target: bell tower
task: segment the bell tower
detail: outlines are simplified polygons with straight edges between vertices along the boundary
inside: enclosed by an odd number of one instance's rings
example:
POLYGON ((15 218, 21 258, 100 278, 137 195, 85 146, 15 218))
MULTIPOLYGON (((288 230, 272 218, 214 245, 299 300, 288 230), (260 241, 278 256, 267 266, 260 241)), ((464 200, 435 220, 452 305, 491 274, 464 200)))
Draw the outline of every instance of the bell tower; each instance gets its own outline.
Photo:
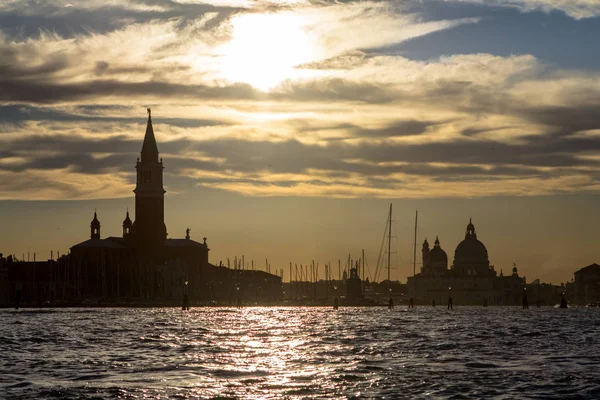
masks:
POLYGON ((167 235, 166 226, 164 222, 164 196, 166 192, 163 187, 163 162, 158 158, 159 154, 153 129, 150 108, 148 108, 148 120, 141 155, 136 164, 137 176, 135 192, 135 221, 132 228, 138 249, 155 251, 163 247, 167 235))
POLYGON ((123 238, 129 238, 131 234, 132 230, 132 222, 129 216, 129 212, 127 209, 125 221, 124 219, 122 226, 123 228, 123 238))
POLYGON ((91 239, 100 239, 100 230, 101 226, 99 220, 98 220, 96 211, 95 211, 93 220, 92 220, 90 225, 91 233, 90 235, 91 239))

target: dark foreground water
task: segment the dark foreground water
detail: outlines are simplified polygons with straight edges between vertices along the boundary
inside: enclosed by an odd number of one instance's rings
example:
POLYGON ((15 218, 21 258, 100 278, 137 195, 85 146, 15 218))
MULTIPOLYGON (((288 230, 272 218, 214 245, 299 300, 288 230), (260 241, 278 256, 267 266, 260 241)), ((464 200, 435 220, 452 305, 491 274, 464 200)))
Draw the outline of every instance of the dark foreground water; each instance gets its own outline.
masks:
POLYGON ((219 397, 242 398, 491 398, 600 398, 600 309, 575 308, 566 310, 550 308, 537 309, 460 307, 450 312, 441 307, 408 309, 398 307, 391 311, 384 308, 343 308, 336 312, 328 308, 204 308, 183 312, 178 309, 108 309, 0 310, 0 398, 204 398, 219 397))

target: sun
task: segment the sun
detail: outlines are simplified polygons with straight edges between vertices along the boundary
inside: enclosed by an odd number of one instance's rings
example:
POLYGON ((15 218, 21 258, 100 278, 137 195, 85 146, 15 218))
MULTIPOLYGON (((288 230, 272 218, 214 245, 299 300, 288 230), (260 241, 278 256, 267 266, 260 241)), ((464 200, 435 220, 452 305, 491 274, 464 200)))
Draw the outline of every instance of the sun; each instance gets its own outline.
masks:
POLYGON ((291 13, 287 14, 248 14, 235 17, 231 22, 233 31, 231 40, 220 47, 217 51, 220 56, 220 71, 226 79, 233 82, 244 82, 264 91, 268 91, 282 81, 299 77, 307 73, 299 69, 295 66, 312 61, 314 57, 314 42, 306 30, 307 22, 306 17, 291 13))

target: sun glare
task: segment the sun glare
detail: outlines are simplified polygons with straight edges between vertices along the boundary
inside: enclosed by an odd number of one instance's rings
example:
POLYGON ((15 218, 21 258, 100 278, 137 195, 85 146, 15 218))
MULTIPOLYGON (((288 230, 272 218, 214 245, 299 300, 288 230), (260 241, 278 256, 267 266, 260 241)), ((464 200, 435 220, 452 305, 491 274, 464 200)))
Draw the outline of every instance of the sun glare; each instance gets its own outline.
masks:
POLYGON ((239 16, 232 20, 233 33, 232 40, 219 48, 218 52, 221 56, 220 69, 225 78, 233 82, 245 82, 263 91, 267 91, 286 79, 302 77, 306 73, 294 67, 312 61, 314 56, 314 46, 310 36, 305 30, 306 24, 305 17, 293 14, 253 14, 239 16))

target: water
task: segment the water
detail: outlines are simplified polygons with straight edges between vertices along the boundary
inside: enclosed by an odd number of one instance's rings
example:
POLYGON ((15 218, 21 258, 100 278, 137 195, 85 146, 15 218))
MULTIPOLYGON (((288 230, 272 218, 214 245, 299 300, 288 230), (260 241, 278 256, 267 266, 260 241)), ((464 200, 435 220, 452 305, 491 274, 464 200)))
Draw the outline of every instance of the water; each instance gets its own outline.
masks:
POLYGON ((550 308, 524 310, 514 307, 459 307, 450 312, 444 308, 418 307, 412 310, 397 306, 392 312, 384 308, 343 308, 336 312, 329 308, 204 308, 183 312, 178 309, 110 309, 0 310, 0 398, 123 398, 127 399, 150 398, 358 398, 600 398, 600 309, 577 308, 565 310, 550 308))

